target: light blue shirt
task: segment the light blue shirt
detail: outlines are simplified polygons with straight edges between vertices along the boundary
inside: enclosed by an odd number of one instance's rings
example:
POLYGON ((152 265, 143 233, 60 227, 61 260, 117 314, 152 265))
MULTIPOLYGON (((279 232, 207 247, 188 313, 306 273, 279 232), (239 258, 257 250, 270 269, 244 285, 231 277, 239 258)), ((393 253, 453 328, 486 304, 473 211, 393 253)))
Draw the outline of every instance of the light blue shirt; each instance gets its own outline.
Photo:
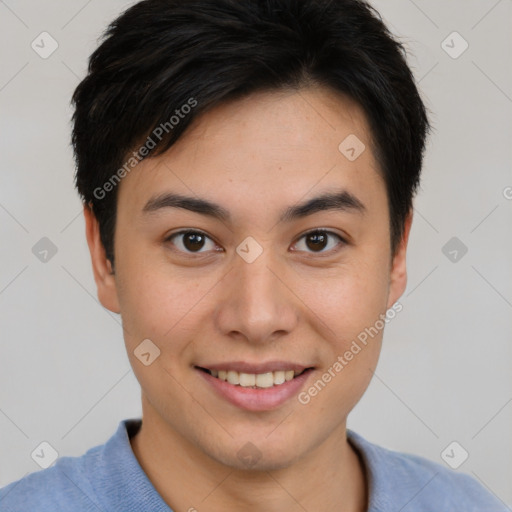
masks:
MULTIPOLYGON (((172 512, 155 489, 139 464, 131 448, 130 439, 140 428, 140 419, 129 419, 121 421, 115 434, 104 444, 92 448, 80 457, 60 457, 52 467, 30 474, 0 489, 0 512, 172 512)), ((509 512, 508 508, 470 476, 453 470, 418 456, 389 450, 369 442, 356 433, 347 428, 347 438, 361 457, 365 468, 368 482, 369 502, 368 512, 509 512)), ((199 511, 208 509, 195 503, 192 496, 191 507, 195 506, 199 511)))

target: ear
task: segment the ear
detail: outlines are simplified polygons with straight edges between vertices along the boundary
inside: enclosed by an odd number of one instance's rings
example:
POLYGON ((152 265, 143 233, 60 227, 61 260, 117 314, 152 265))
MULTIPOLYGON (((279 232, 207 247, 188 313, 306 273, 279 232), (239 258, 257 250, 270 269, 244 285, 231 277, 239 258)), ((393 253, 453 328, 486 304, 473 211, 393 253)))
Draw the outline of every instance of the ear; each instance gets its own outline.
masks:
POLYGON ((84 215, 86 227, 86 237, 89 248, 93 270, 94 277, 97 287, 98 298, 101 304, 106 308, 115 313, 120 313, 120 310, 115 279, 112 269, 111 261, 107 259, 104 247, 101 241, 100 235, 99 224, 91 208, 86 204, 84 204, 84 215))
POLYGON ((412 207, 406 218, 404 226, 404 232, 401 241, 393 258, 390 277, 387 308, 389 309, 402 295, 406 288, 407 282, 406 253, 409 236, 412 223, 413 212, 412 207))

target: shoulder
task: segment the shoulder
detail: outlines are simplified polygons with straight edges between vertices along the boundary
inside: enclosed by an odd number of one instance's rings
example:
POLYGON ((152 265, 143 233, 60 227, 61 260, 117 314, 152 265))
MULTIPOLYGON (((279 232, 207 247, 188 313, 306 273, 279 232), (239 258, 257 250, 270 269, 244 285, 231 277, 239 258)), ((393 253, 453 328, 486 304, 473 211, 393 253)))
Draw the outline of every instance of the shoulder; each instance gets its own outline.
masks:
POLYGON ((431 511, 434 507, 437 512, 453 512, 457 511, 472 512, 504 512, 508 510, 504 504, 473 477, 467 474, 453 470, 438 463, 417 455, 395 451, 371 443, 358 434, 347 429, 347 437, 361 457, 364 464, 369 482, 370 511, 377 510, 392 510, 391 505, 403 507, 403 512, 412 511, 418 512, 431 511))
POLYGON ((94 459, 98 456, 101 446, 96 446, 80 457, 60 457, 52 467, 31 473, 16 481, 0 489, 0 509, 4 512, 24 512, 28 511, 47 512, 62 512, 72 510, 76 512, 97 511, 102 509, 95 501, 95 492, 87 476, 89 472, 88 468, 94 463, 94 459))
POLYGON ((406 453, 388 451, 389 467, 393 468, 395 477, 407 483, 415 491, 414 498, 418 504, 429 506, 433 505, 451 507, 449 510, 459 510, 481 512, 483 506, 491 508, 485 508, 488 512, 506 510, 499 502, 483 485, 470 475, 450 469, 423 457, 406 453))
POLYGON ((130 437, 135 434, 141 425, 141 419, 133 418, 120 421, 117 430, 105 443, 92 447, 84 454, 78 457, 65 456, 58 459, 52 467, 30 474, 0 489, 0 512, 85 512, 139 510, 151 510, 155 512, 170 511, 150 482, 139 464, 131 448, 130 437))

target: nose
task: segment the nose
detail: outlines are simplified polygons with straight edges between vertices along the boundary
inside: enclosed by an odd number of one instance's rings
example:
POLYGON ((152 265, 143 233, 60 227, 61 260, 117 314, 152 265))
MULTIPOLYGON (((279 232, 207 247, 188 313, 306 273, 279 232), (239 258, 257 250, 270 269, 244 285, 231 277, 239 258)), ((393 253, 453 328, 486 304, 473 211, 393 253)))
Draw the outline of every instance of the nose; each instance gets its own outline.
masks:
POLYGON ((234 256, 233 269, 226 277, 222 287, 221 298, 215 310, 214 317, 217 327, 224 335, 254 344, 262 344, 269 343, 292 332, 298 323, 299 317, 298 300, 294 295, 286 281, 282 264, 271 258, 271 249, 265 249, 261 255, 254 261, 249 263, 237 255, 234 256))

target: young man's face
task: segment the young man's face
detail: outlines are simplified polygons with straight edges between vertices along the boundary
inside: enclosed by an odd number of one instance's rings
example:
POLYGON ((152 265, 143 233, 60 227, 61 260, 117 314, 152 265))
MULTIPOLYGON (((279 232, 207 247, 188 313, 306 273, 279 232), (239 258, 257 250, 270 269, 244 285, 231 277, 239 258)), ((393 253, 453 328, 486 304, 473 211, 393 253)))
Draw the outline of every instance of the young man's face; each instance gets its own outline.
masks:
POLYGON ((299 92, 258 94, 215 109, 201 117, 166 154, 145 160, 123 179, 119 188, 115 241, 115 276, 109 275, 100 256, 97 233, 89 216, 88 229, 100 299, 105 307, 122 314, 128 356, 142 388, 145 425, 180 440, 182 444, 230 467, 266 469, 285 467, 336 439, 343 439, 346 418, 369 384, 381 347, 383 314, 398 300, 406 286, 405 247, 410 224, 408 220, 404 241, 392 262, 386 189, 370 147, 368 127, 358 106, 324 89, 310 89, 299 92), (241 371, 243 382, 254 383, 252 374, 307 369, 304 374, 282 384, 272 384, 274 374, 256 378, 262 388, 236 386, 206 373, 205 369, 241 371), (155 201, 167 194, 177 194, 214 204, 225 213, 224 219, 155 201), (325 194, 340 194, 344 191, 356 199, 351 205, 343 201, 282 218, 284 213, 325 194), (160 355, 147 367, 133 353, 146 338, 159 348, 160 355), (340 142, 353 133, 367 148, 354 160, 360 147, 339 149, 340 142), (376 325, 381 328, 363 344, 357 336, 376 325), (204 237, 176 233, 199 229, 204 237))

